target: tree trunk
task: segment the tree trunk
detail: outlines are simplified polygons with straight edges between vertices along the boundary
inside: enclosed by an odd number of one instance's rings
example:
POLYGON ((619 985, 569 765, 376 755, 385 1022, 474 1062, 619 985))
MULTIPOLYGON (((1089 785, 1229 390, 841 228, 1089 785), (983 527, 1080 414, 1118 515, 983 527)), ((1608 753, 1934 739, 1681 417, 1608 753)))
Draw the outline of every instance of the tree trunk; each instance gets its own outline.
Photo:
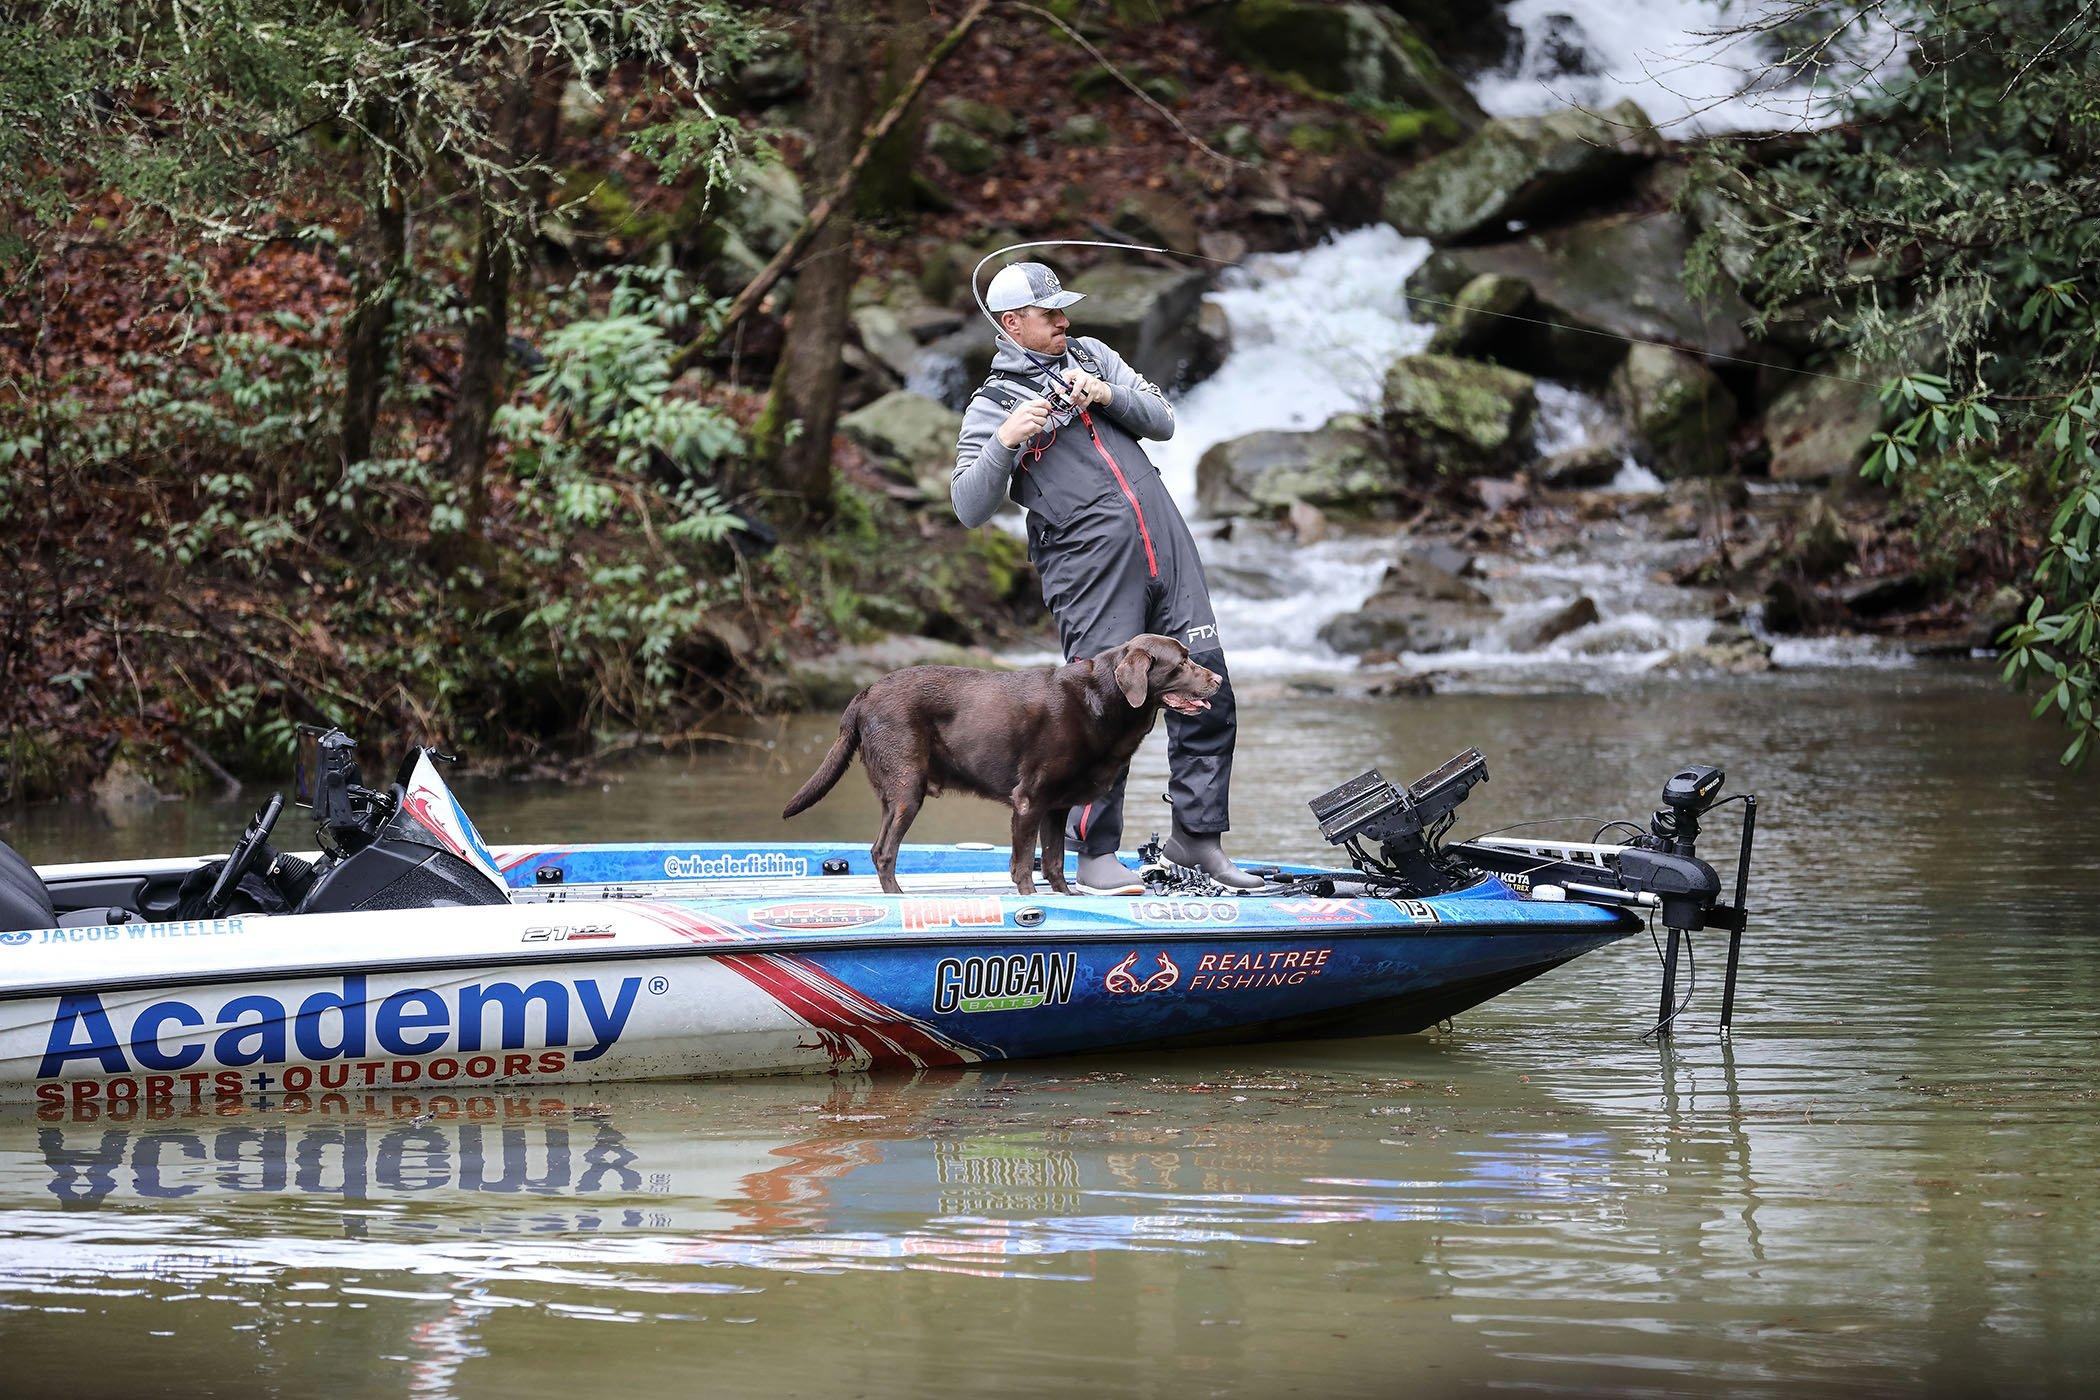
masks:
MULTIPOLYGON (((828 518, 833 508, 831 441, 837 418, 843 341, 854 274, 850 202, 841 200, 813 237, 798 277, 785 342, 764 411, 754 431, 753 454, 776 488, 794 501, 803 520, 812 523, 828 518), (800 422, 800 434, 788 442, 787 425, 800 422)), ((828 188, 845 171, 858 144, 869 108, 865 61, 874 39, 873 24, 852 0, 817 0, 810 6, 812 188, 828 188)))
MULTIPOLYGON (((468 532, 479 537, 488 510, 486 471, 493 417, 506 392, 508 360, 508 309, 520 242, 527 236, 547 196, 544 172, 527 177, 508 202, 495 190, 485 190, 477 219, 476 244, 461 365, 448 433, 447 469, 452 478, 468 485, 468 532)), ((567 74, 562 64, 538 61, 508 101, 506 152, 514 167, 543 158, 552 148, 559 124, 560 97, 567 74)))
MULTIPOLYGON (((924 127, 924 105, 915 95, 891 132, 878 143, 858 184, 856 206, 863 216, 880 217, 910 214, 921 205, 916 179, 924 127)), ((875 103, 886 109, 907 87, 920 60, 933 42, 932 14, 926 0, 889 0, 885 71, 875 103)))
POLYGON ((407 205, 405 192, 388 174, 379 176, 364 229, 360 232, 361 252, 355 271, 355 298, 344 332, 345 390, 339 425, 342 459, 347 465, 370 458, 381 402, 389 378, 391 342, 397 303, 405 282, 407 259, 407 205))

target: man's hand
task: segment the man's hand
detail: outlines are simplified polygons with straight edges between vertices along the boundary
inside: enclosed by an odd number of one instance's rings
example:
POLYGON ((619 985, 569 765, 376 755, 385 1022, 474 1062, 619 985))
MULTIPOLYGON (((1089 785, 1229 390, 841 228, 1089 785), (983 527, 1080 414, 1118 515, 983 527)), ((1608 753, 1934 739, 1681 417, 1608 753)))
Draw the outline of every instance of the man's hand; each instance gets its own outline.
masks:
POLYGON ((1045 425, 1050 411, 1050 404, 1044 399, 1035 399, 1023 403, 1010 414, 994 433, 1001 445, 1011 450, 1018 448, 1041 432, 1045 425))
POLYGON ((1111 385, 1080 368, 1075 367, 1066 371, 1064 378, 1075 404, 1082 406, 1093 404, 1106 406, 1111 402, 1113 390, 1111 385))

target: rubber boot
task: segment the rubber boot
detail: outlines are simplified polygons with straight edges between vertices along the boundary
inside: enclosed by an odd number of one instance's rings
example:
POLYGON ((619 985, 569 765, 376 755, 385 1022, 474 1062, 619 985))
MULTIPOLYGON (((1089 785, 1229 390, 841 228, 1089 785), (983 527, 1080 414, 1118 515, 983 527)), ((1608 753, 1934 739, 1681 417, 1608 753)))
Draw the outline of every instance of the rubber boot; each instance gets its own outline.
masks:
POLYGON ((1081 892, 1096 894, 1143 894, 1144 886, 1135 873, 1121 863, 1113 852, 1090 856, 1082 853, 1077 861, 1076 886, 1081 892))
POLYGON ((1266 881, 1241 869, 1224 854, 1219 834, 1195 834, 1184 831, 1176 822, 1161 849, 1165 859, 1175 864, 1200 871, 1224 887, 1236 889, 1256 889, 1264 886, 1266 881))

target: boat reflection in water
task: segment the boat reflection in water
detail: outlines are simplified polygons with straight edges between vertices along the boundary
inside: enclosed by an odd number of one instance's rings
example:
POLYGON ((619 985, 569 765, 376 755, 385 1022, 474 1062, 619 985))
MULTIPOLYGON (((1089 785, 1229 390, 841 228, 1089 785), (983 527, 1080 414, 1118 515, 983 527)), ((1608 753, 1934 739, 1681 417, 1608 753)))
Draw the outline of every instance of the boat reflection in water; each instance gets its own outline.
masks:
MULTIPOLYGON (((1002 1072, 708 1086, 704 1095, 661 1086, 599 1086, 463 1094, 355 1093, 213 1105, 131 1105, 0 1119, 0 1196, 18 1228, 0 1243, 0 1273, 65 1274, 93 1266, 94 1232, 56 1219, 30 1230, 31 1211, 152 1213, 161 1246, 210 1237, 216 1265, 486 1270, 491 1239, 558 1238, 563 1263, 828 1268, 936 1261, 993 1272, 1084 1274, 1088 1251, 1201 1249, 1222 1243, 1299 1242, 1295 1229, 1336 1222, 1487 1219, 1532 1200, 1560 1205, 1606 1193, 1614 1145, 1602 1132, 1450 1132, 1403 1104, 1438 1092, 1390 1078, 1305 1083, 1274 1071, 1204 1079, 1081 1073, 1069 1078, 1002 1072), (1406 1178, 1363 1177, 1361 1139, 1385 1133, 1406 1178), (1345 1115, 1355 1151, 1333 1133, 1345 1115)), ((163 1276, 170 1259, 142 1260, 135 1232, 105 1264, 163 1276)))

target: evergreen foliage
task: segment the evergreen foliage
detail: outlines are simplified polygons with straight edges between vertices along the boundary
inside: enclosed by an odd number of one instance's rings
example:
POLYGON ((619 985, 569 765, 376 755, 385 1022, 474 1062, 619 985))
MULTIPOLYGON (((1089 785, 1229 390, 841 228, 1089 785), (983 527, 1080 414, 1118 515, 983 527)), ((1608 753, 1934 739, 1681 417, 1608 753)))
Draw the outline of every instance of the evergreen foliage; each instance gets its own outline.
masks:
POLYGON ((2042 690, 2037 715, 2054 710, 2072 730, 2064 761, 2081 761, 2100 727, 2100 329, 2091 277, 2100 255, 2100 20, 2087 0, 1977 0, 1959 5, 1885 0, 1870 4, 1790 6, 1752 26, 1784 42, 1789 62, 1871 26, 1909 46, 1909 74, 1859 85, 1842 94, 1843 123, 1785 147, 1721 145, 1694 199, 1720 198, 1723 216, 1709 221, 1694 264, 1709 282, 1732 274, 1766 321, 1814 324, 1831 370, 1885 374, 1886 424, 1862 470, 1898 491, 1925 547, 1945 554, 1987 545, 2033 561, 2034 598, 2024 620, 2004 635, 2007 678, 2042 690))

